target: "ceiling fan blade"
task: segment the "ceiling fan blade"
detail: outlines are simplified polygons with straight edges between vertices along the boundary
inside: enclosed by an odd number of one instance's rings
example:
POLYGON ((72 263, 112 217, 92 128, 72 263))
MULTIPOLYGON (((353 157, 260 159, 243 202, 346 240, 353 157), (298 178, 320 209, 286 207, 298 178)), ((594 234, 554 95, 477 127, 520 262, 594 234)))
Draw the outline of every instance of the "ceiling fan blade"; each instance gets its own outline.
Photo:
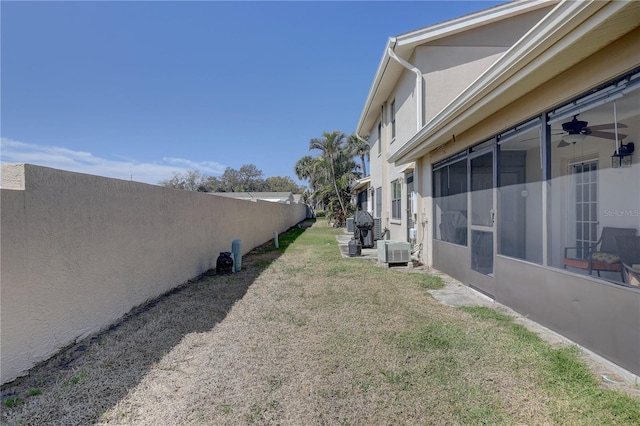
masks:
MULTIPOLYGON (((615 128, 615 123, 607 123, 609 124, 604 124, 592 126, 588 126, 592 131, 595 130, 610 130, 615 128)), ((628 126, 622 123, 618 123, 617 126, 619 128, 627 128, 628 126)))
MULTIPOLYGON (((588 136, 592 136, 605 139, 616 140, 616 137, 614 133, 599 131, 592 131, 588 136)), ((618 139, 623 139, 627 137, 629 135, 622 134, 618 134, 618 139)))

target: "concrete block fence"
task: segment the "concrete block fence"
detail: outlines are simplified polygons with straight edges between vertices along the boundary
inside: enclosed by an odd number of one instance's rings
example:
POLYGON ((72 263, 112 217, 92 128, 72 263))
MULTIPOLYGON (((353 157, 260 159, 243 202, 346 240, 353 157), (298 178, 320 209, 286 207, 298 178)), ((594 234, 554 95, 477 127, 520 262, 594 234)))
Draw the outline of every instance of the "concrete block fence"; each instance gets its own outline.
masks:
POLYGON ((219 251, 230 251, 233 239, 241 239, 243 254, 274 237, 274 232, 282 232, 306 218, 305 204, 283 204, 264 201, 248 201, 66 171, 26 164, 2 164, 0 250, 0 360, 1 382, 6 383, 23 374, 37 363, 48 358, 67 345, 106 328, 133 308, 164 293, 215 266, 219 251))

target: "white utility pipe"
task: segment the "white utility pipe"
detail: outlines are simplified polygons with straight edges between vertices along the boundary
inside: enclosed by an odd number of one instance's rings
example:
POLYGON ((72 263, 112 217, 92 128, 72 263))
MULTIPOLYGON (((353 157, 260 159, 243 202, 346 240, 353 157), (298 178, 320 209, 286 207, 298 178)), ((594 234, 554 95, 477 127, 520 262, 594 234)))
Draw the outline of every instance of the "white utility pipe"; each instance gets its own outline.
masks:
POLYGON ((409 70, 416 74, 416 108, 417 120, 416 118, 417 132, 423 127, 422 121, 423 113, 423 81, 422 74, 421 70, 416 67, 408 62, 397 56, 391 47, 388 47, 387 54, 392 58, 404 67, 409 70))

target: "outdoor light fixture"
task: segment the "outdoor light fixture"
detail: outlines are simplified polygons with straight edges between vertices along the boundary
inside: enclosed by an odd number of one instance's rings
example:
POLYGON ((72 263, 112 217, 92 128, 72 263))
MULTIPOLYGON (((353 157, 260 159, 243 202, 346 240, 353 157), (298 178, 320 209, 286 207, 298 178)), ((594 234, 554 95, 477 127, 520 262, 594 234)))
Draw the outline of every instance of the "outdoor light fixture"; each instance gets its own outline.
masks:
POLYGON ((580 133, 571 133, 561 137, 563 138, 561 139, 570 144, 573 144, 584 141, 584 140, 587 136, 586 134, 580 133))
POLYGON ((621 144, 616 149, 611 157, 612 159, 612 168, 631 167, 632 165, 632 155, 634 151, 634 143, 630 142, 626 144, 621 144))
POLYGON ((635 147, 633 142, 629 142, 623 145, 621 140, 624 136, 620 137, 618 133, 617 118, 617 110, 616 103, 614 100, 613 105, 614 118, 616 143, 616 149, 612 155, 612 168, 631 167, 632 165, 632 156, 635 147))

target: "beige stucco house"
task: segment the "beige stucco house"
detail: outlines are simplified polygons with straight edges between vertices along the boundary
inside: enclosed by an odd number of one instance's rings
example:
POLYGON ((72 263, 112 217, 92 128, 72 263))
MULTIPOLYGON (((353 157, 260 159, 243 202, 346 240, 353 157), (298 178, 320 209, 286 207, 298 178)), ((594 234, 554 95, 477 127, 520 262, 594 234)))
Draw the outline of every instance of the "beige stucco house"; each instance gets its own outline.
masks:
POLYGON ((532 2, 508 4, 390 38, 385 48, 356 130, 357 135, 368 135, 371 146, 369 196, 372 214, 382 219, 382 225, 387 228, 392 239, 407 240, 410 229, 420 225, 416 220, 416 200, 410 196, 415 188, 414 180, 418 177, 414 162, 393 164, 386 159, 415 135, 464 89, 500 57, 554 6, 548 2, 536 1, 532 2))
POLYGON ((391 239, 414 242, 419 259, 631 371, 640 375, 640 287, 636 286, 640 263, 636 249, 640 232, 640 161, 633 147, 640 134, 640 2, 628 1, 531 1, 510 3, 389 39, 356 130, 359 135, 371 135, 371 211, 389 230, 391 239))

